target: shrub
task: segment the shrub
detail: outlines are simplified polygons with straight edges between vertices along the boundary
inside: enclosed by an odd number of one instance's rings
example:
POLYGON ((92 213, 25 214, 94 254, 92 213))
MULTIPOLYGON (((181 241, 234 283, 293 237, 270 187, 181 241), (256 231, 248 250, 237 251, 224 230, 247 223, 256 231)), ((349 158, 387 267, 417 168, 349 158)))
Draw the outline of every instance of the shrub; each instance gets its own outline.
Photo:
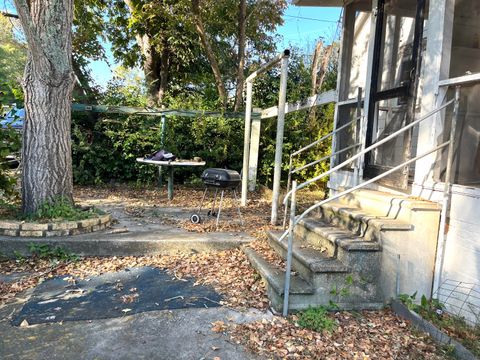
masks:
POLYGON ((310 307, 306 310, 299 313, 297 323, 300 327, 320 332, 324 330, 331 332, 335 329, 336 325, 335 319, 330 318, 328 308, 323 306, 318 307, 310 307))

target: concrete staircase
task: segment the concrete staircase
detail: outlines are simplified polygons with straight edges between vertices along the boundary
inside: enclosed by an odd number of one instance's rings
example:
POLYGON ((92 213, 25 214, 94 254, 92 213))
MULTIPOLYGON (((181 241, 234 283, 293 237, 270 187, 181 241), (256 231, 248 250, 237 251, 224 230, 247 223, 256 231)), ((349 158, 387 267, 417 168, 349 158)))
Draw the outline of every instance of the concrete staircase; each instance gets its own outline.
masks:
MULTIPOLYGON (((292 263, 294 273, 291 279, 289 309, 299 310, 314 306, 335 304, 342 309, 370 309, 381 308, 400 286, 399 277, 402 273, 402 263, 394 258, 397 253, 405 254, 405 244, 424 232, 423 227, 436 226, 432 223, 438 222, 439 208, 437 204, 370 190, 360 190, 340 201, 330 202, 323 206, 313 215, 300 221, 295 230, 292 263), (428 221, 422 225, 418 223, 423 220, 428 221), (385 253, 385 246, 390 250, 385 253)), ((285 271, 270 264, 258 253, 250 248, 245 248, 245 252, 250 261, 266 282, 268 295, 275 310, 282 311, 285 271)), ((282 232, 270 231, 268 235, 270 246, 285 259, 287 251, 287 239, 279 240, 282 232)), ((412 244, 414 249, 419 245, 412 244)))

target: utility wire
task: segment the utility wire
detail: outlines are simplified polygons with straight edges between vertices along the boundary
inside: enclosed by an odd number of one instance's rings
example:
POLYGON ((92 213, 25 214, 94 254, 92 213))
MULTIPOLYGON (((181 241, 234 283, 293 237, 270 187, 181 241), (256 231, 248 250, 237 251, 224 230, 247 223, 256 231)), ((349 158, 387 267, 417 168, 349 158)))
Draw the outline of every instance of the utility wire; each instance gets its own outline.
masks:
POLYGON ((333 20, 320 19, 305 17, 290 15, 285 14, 282 16, 293 18, 307 20, 322 22, 333 23, 337 23, 337 21, 333 20))

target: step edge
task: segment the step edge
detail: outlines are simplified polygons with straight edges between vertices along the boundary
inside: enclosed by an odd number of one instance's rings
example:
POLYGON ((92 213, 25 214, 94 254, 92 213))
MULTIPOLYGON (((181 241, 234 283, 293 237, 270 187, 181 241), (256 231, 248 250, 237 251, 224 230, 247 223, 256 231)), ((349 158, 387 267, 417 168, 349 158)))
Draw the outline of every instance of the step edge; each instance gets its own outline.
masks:
MULTIPOLYGON (((283 280, 284 278, 285 271, 276 268, 263 258, 263 256, 253 249, 249 247, 245 247, 243 251, 247 257, 251 264, 260 275, 273 289, 278 295, 283 296, 284 292, 284 281, 275 279, 275 275, 280 276, 283 272, 283 280)), ((290 295, 312 295, 316 292, 313 286, 303 279, 297 277, 291 278, 290 289, 290 295), (299 283, 301 283, 305 290, 299 290, 299 283)))
POLYGON ((337 206, 340 204, 334 204, 329 203, 322 205, 323 208, 327 208, 335 213, 348 217, 354 220, 360 221, 368 225, 371 225, 380 231, 407 231, 412 230, 413 226, 407 222, 393 218, 383 217, 375 215, 369 215, 365 213, 358 213, 363 210, 357 207, 353 207, 337 206))
MULTIPOLYGON (((294 248, 292 254, 293 257, 300 262, 315 274, 326 273, 345 273, 351 271, 350 267, 340 262, 338 259, 332 258, 322 255, 322 260, 316 260, 309 258, 300 252, 298 248, 294 248)), ((278 232, 270 231, 268 235, 271 240, 274 241, 286 251, 289 244, 285 241, 278 241, 279 236, 278 232)), ((315 249, 311 249, 321 253, 323 252, 315 249)))
POLYGON ((329 228, 333 228, 337 229, 339 233, 344 233, 345 235, 326 234, 321 230, 323 226, 315 226, 309 223, 309 219, 315 222, 322 222, 317 220, 306 218, 308 219, 302 219, 299 224, 303 226, 308 230, 313 232, 329 241, 333 244, 340 247, 346 251, 381 251, 381 246, 378 242, 369 240, 365 240, 361 237, 353 234, 350 231, 335 227, 330 225, 331 224, 323 223, 329 228))

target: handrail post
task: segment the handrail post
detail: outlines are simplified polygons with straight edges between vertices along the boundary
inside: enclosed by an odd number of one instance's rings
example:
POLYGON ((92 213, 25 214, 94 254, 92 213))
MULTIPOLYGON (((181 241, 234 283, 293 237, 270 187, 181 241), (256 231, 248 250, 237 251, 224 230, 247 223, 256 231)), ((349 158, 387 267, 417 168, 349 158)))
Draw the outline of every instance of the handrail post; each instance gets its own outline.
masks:
POLYGON ((290 210, 290 217, 289 232, 287 252, 287 260, 285 276, 284 300, 283 307, 283 315, 285 318, 288 314, 289 296, 292 260, 293 242, 295 222, 296 195, 297 181, 296 183, 295 179, 292 183, 292 194, 290 210))
POLYGON ((289 58, 289 52, 286 51, 282 59, 279 95, 276 142, 275 159, 274 167, 273 188, 272 203, 271 224, 276 226, 278 218, 278 209, 279 203, 280 187, 282 164, 283 143, 285 119, 285 110, 287 86, 287 81, 289 58))
MULTIPOLYGON (((290 191, 290 187, 292 179, 293 161, 293 157, 291 153, 289 160, 289 169, 287 183, 287 188, 286 192, 288 193, 290 191)), ((286 221, 288 213, 288 200, 287 202, 284 206, 284 212, 283 225, 282 229, 285 230, 286 226, 286 221)))
POLYGON ((243 166, 242 171, 242 185, 241 202, 241 206, 246 206, 247 200, 248 183, 249 163, 250 142, 251 124, 252 100, 253 85, 252 81, 247 81, 247 83, 245 117, 244 142, 243 166))
POLYGON ((460 86, 457 86, 455 90, 455 96, 454 107, 451 124, 450 135, 450 141, 448 151, 445 178, 443 196, 442 206, 437 247, 434 278, 432 291, 432 295, 438 290, 441 285, 441 281, 443 269, 447 236, 448 235, 447 220, 449 210, 451 190, 451 176, 452 168, 455 152, 455 145, 456 129, 458 120, 460 100, 460 86))
MULTIPOLYGON (((359 127, 358 125, 360 121, 361 123, 361 111, 362 89, 360 86, 358 89, 357 100, 356 113, 356 117, 358 120, 357 120, 354 125, 354 142, 355 144, 359 142, 360 135, 359 132, 359 127)), ((358 160, 354 162, 354 186, 359 184, 360 179, 359 177, 360 159, 356 159, 358 160)))

